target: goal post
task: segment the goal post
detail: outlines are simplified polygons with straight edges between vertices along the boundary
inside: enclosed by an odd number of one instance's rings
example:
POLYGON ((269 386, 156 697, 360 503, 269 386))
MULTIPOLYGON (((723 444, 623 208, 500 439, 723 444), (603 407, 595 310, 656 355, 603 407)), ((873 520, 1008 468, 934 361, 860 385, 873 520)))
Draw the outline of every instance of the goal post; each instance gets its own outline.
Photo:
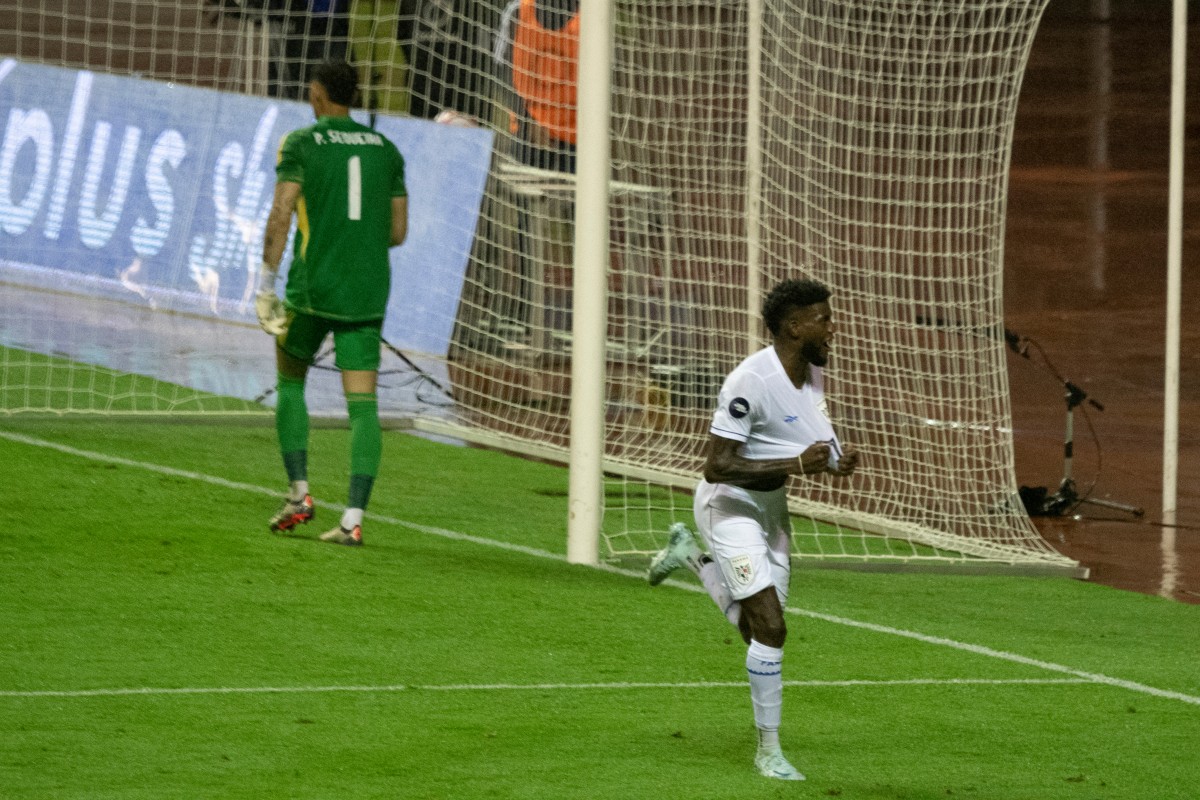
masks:
POLYGON ((573 271, 572 384, 567 532, 567 556, 570 563, 596 564, 599 557, 599 541, 603 511, 603 481, 602 468, 605 439, 604 381, 608 294, 610 143, 612 44, 612 0, 591 0, 580 12, 581 28, 579 54, 578 151, 579 175, 575 195, 576 216, 573 271))
MULTIPOLYGON (((517 0, 453 0, 415 5, 350 0, 341 18, 297 13, 276 0, 91 0, 0 0, 0 414, 201 409, 204 414, 269 409, 270 352, 240 288, 250 284, 269 196, 270 149, 283 133, 312 117, 304 99, 306 69, 321 56, 343 54, 361 73, 367 107, 354 114, 396 138, 410 170, 410 241, 392 253, 397 314, 387 322, 380 409, 416 428, 572 466, 581 497, 600 498, 573 559, 642 559, 663 545, 671 522, 691 520, 691 500, 720 380, 750 351, 767 343, 758 312, 762 296, 779 279, 807 275, 831 286, 837 329, 827 380, 830 410, 841 437, 864 453, 860 472, 847 482, 797 478, 790 488, 796 557, 810 564, 1083 572, 1039 537, 1017 496, 1003 329, 1003 238, 1012 130, 1025 63, 1047 0, 749 0, 586 0, 582 21, 611 12, 606 124, 578 104, 582 129, 574 161, 530 159, 528 109, 514 101, 514 27, 531 13, 517 0), (180 369, 160 373, 180 325, 194 347, 180 369), (571 461, 572 435, 586 427, 600 440, 586 466, 571 461), (128 119, 139 99, 154 98, 153 111, 128 119), (83 389, 72 397, 46 388, 55 382, 83 389), (196 405, 187 392, 226 398, 196 405)), ((321 413, 340 413, 335 384, 321 413)))

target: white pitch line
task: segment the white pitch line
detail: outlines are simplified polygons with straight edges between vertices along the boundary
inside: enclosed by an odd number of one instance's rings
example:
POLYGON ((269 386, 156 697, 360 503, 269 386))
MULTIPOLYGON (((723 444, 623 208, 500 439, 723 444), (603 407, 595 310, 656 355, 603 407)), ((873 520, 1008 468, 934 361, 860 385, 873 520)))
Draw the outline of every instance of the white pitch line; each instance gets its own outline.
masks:
MULTIPOLYGON (((1169 699, 1200 706, 1200 697, 1070 667, 983 646, 789 606, 787 613, 884 634, 893 635, 1072 676, 1083 681, 1111 686, 1164 699, 1169 699)), ((261 486, 228 480, 217 476, 81 449, 13 432, 0 430, 0 438, 26 445, 52 450, 76 457, 149 471, 154 473, 209 483, 221 487, 277 497, 278 492, 261 486)), ((365 516, 369 519, 448 539, 516 552, 539 558, 563 562, 565 557, 557 553, 430 526, 422 525, 391 517, 368 512, 365 516)), ((640 572, 602 564, 595 569, 640 579, 645 576, 640 572)), ((704 594, 703 586, 668 579, 663 584, 704 594)), ((335 504, 321 503, 323 507, 339 509, 344 507, 335 504)))
MULTIPOLYGON (((367 686, 343 685, 296 687, 152 687, 74 690, 0 690, 0 697, 25 698, 70 698, 131 696, 338 693, 463 692, 591 690, 672 689, 702 689, 727 688, 745 690, 745 681, 703 682, 655 682, 569 683, 513 684, 506 683, 429 685, 407 684, 367 686)), ((844 680, 798 680, 784 681, 784 686, 817 688, 916 686, 1040 685, 1091 684, 1087 679, 952 679, 844 680)))
POLYGON ((919 633, 801 609, 787 608, 788 612, 847 626, 909 638, 926 643, 945 646, 964 651, 1070 675, 1090 682, 1108 685, 1146 694, 1165 699, 1170 699, 1200 706, 1200 697, 1170 690, 1164 690, 1135 682, 1086 671, 987 647, 919 633))

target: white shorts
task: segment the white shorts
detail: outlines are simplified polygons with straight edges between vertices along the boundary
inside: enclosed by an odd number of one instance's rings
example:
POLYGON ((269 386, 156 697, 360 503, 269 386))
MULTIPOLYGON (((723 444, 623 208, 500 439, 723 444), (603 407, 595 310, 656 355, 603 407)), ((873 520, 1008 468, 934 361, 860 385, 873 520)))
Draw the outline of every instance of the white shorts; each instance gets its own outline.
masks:
POLYGON ((741 600, 774 585, 781 605, 786 605, 790 575, 791 529, 785 488, 764 492, 750 490, 725 484, 714 484, 701 480, 694 494, 694 515, 699 532, 707 545, 711 556, 720 568, 724 583, 734 599, 741 600))

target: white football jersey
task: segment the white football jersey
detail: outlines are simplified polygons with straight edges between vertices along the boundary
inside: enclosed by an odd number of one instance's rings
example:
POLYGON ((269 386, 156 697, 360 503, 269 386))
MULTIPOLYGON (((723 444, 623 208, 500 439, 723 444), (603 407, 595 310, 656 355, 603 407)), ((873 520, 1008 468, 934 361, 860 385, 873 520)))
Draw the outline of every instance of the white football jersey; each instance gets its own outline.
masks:
POLYGON ((742 442, 741 454, 747 459, 760 460, 795 458, 811 445, 820 442, 831 443, 830 467, 835 467, 842 451, 829 418, 824 395, 822 369, 810 365, 810 380, 797 390, 771 345, 744 359, 726 378, 720 391, 710 430, 713 435, 742 442))

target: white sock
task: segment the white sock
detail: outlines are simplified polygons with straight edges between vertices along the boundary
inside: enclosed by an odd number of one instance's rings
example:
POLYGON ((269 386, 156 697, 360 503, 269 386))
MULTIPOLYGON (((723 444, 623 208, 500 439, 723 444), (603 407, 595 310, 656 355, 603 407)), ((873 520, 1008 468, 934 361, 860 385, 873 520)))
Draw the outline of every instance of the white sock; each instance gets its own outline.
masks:
POLYGON ((301 502, 309 492, 308 480, 297 480, 290 483, 289 487, 288 500, 294 502, 301 502))
POLYGON ((750 686, 755 723, 762 737, 762 732, 778 731, 781 721, 783 683, 781 665, 783 654, 782 649, 766 646, 752 639, 747 652, 746 665, 750 686))
POLYGON ((768 729, 758 728, 758 751, 764 751, 781 750, 780 746, 778 729, 768 729))
POLYGON ((706 590, 716 605, 732 624, 737 627, 740 617, 740 602, 734 599, 725 585, 718 565, 710 559, 701 566, 697 573, 706 590))
POLYGON ((340 525, 344 530, 351 531, 354 527, 362 524, 364 513, 364 509, 352 508, 347 508, 343 513, 340 525))

